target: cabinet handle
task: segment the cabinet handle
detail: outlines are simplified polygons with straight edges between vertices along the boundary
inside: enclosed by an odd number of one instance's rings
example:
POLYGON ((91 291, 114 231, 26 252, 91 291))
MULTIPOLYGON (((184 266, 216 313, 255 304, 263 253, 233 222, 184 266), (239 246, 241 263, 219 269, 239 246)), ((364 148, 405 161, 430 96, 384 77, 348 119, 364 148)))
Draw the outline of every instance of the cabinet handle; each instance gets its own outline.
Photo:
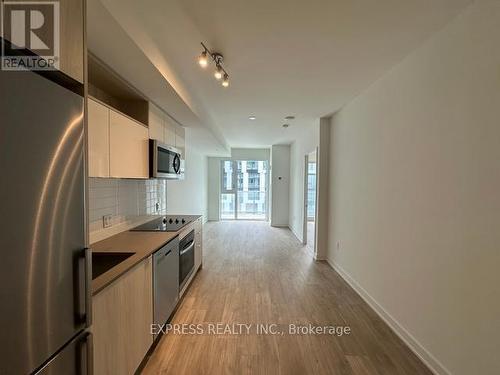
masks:
POLYGON ((180 252, 180 255, 183 255, 188 252, 193 248, 195 243, 194 242, 193 240, 191 243, 191 244, 180 252))

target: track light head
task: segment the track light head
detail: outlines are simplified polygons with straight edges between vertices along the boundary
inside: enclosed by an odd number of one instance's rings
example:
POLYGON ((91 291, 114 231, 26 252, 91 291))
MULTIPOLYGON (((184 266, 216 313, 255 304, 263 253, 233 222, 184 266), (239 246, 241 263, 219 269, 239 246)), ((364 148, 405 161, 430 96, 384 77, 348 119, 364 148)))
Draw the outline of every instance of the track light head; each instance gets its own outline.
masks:
POLYGON ((203 68, 207 67, 208 64, 207 51, 203 51, 200 55, 198 59, 199 65, 203 68))
POLYGON ((223 77, 223 73, 222 68, 218 63, 216 66, 216 70, 214 74, 214 77, 218 80, 219 80, 223 77))
POLYGON ((228 87, 229 85, 229 78, 228 74, 224 74, 224 78, 222 84, 223 87, 228 87))

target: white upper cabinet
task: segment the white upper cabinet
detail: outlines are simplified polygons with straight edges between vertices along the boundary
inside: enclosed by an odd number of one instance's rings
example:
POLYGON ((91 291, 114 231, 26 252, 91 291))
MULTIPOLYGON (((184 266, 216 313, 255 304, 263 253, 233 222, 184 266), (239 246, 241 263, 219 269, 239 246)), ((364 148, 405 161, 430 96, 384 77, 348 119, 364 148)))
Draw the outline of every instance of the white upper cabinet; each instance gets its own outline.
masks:
POLYGON ((180 150, 183 160, 185 157, 185 128, 179 125, 176 125, 175 132, 175 147, 180 150))
POLYGON ((89 177, 134 178, 149 178, 149 139, 155 139, 162 143, 178 148, 183 158, 185 158, 185 128, 179 125, 175 121, 159 108, 149 103, 148 121, 149 127, 109 107, 97 99, 88 97, 88 141, 89 177))
POLYGON ((110 177, 109 164, 109 108, 89 98, 88 101, 88 125, 89 175, 91 177, 110 177))
POLYGON ((148 143, 149 137, 148 128, 131 119, 110 109, 110 176, 124 178, 149 178, 148 151, 148 143))
POLYGON ((155 105, 149 102, 149 138, 157 140, 164 144, 176 147, 177 133, 177 127, 179 127, 172 118, 155 105))
POLYGON ((166 143, 165 138, 164 124, 163 113, 155 106, 150 103, 149 112, 149 119, 148 123, 149 129, 149 138, 158 140, 162 143, 166 143))
POLYGON ((141 178, 149 178, 149 141, 148 128, 136 121, 91 98, 88 98, 88 145, 89 177, 141 178))
POLYGON ((165 121, 165 125, 164 129, 165 135, 165 143, 169 145, 174 146, 176 145, 175 140, 176 140, 175 136, 176 134, 175 127, 176 125, 174 121, 167 115, 164 116, 165 121))

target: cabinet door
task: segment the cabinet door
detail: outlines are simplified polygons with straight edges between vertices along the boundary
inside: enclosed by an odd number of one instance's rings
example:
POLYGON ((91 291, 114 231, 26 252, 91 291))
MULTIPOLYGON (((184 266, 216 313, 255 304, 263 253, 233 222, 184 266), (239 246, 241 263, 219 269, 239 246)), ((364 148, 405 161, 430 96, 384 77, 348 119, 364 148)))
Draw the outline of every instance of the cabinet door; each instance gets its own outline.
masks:
POLYGON ((179 125, 176 125, 175 132, 175 147, 179 149, 181 152, 183 158, 185 158, 185 128, 179 125))
POLYGON ((152 281, 152 261, 150 256, 93 297, 93 323, 92 328, 94 339, 94 375, 117 374, 130 375, 134 374, 153 342, 153 337, 151 333, 151 327, 153 316, 152 281))
POLYGON ((163 114, 156 106, 150 104, 149 115, 149 138, 158 140, 162 143, 165 143, 165 138, 163 114))
POLYGON ((176 143, 176 132, 175 128, 176 124, 175 123, 169 116, 165 114, 164 116, 165 122, 165 136, 164 134, 165 139, 165 143, 167 144, 175 147, 176 143))
POLYGON ((110 177, 109 162, 109 109, 105 106, 89 98, 88 101, 88 141, 89 177, 110 177))
MULTIPOLYGON (((56 2, 59 6, 59 18, 60 22, 59 37, 59 70, 79 82, 84 84, 84 0, 65 0, 56 2)), ((36 32, 42 40, 52 40, 52 28, 39 28, 36 32)), ((29 1, 35 3, 52 3, 45 0, 33 0, 29 1)), ((19 3, 24 1, 17 0, 19 3)))
POLYGON ((148 129, 136 122, 110 109, 110 176, 121 178, 149 178, 148 155, 148 129))
POLYGON ((60 70, 80 83, 84 82, 84 0, 66 0, 59 1, 60 7, 60 70))

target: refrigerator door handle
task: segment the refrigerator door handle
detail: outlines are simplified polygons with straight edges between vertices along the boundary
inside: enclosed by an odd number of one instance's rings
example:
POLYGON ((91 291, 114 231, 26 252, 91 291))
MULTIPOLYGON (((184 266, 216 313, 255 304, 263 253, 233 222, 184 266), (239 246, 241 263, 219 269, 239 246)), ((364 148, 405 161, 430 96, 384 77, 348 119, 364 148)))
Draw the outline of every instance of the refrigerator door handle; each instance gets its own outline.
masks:
POLYGON ((92 252, 90 248, 86 248, 84 258, 85 256, 85 319, 87 328, 91 326, 92 322, 92 252))
POLYGON ((92 375, 94 374, 93 359, 93 336, 91 332, 87 332, 86 339, 86 360, 84 365, 82 362, 82 368, 83 366, 81 373, 87 375, 92 375))

